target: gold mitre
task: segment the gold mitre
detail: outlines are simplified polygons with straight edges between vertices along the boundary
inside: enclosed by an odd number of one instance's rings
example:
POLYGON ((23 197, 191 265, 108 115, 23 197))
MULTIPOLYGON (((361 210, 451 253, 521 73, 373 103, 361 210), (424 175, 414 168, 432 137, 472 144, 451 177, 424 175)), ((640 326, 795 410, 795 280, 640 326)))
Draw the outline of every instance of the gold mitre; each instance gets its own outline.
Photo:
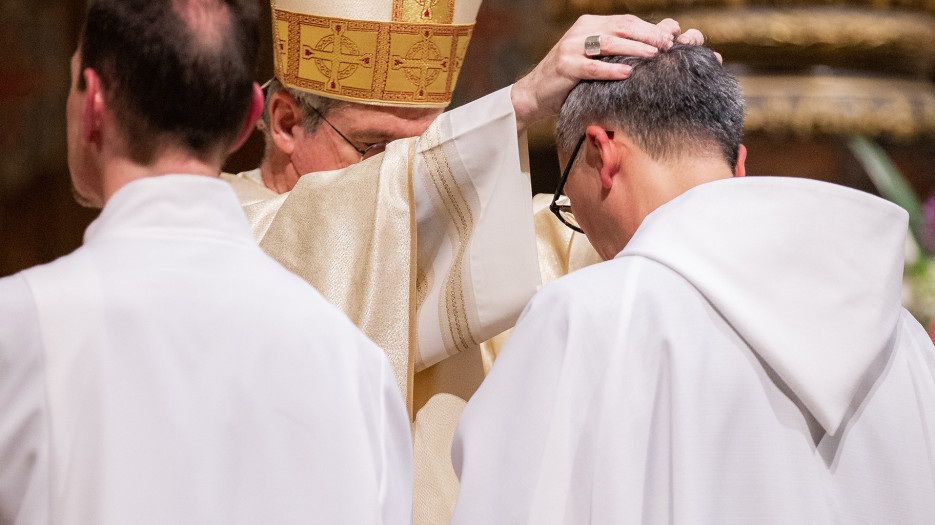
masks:
POLYGON ((326 97, 362 103, 419 107, 443 107, 448 105, 465 55, 481 0, 271 0, 276 77, 286 86, 326 97))

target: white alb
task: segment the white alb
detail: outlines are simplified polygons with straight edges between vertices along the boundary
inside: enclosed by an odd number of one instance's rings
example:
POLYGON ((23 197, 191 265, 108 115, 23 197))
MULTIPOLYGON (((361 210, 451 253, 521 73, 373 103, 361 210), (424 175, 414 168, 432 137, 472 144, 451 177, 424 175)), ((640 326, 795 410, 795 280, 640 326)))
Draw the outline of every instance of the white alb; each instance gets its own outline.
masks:
POLYGON ((716 523, 795 524, 935 524, 935 348, 923 328, 899 305, 907 213, 890 203, 858 191, 812 180, 754 177, 713 182, 696 187, 651 213, 616 259, 579 270, 547 286, 531 301, 487 379, 466 407, 455 438, 452 458, 462 484, 453 524, 716 523))
POLYGON ((118 191, 86 232, 84 246, 55 262, 0 280, 0 524, 224 524, 299 523, 403 524, 411 522, 412 456, 408 418, 384 354, 312 288, 267 257, 256 245, 234 193, 226 183, 203 176, 168 175, 134 181, 118 191))

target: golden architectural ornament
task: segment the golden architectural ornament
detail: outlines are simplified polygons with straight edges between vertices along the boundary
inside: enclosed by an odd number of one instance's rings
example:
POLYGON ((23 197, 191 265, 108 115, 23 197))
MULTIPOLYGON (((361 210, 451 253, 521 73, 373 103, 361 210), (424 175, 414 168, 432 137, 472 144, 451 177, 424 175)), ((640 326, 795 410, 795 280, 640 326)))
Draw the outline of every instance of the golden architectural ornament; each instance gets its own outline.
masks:
POLYGON ((555 18, 572 19, 584 13, 602 14, 623 13, 643 14, 652 13, 663 13, 670 17, 672 13, 685 12, 691 10, 711 8, 721 10, 735 8, 742 8, 746 10, 755 10, 765 8, 791 9, 796 8, 850 8, 883 11, 906 11, 927 13, 935 17, 935 3, 930 0, 550 0, 548 4, 551 16, 555 18))
POLYGON ((867 67, 867 60, 889 61, 888 68, 911 73, 924 73, 930 71, 935 57, 935 17, 920 13, 821 8, 767 9, 748 10, 732 8, 725 10, 708 9, 680 14, 678 20, 682 26, 700 28, 709 43, 720 51, 728 53, 733 59, 749 64, 769 66, 779 60, 787 64, 831 64, 856 68, 867 67))
POLYGON ((275 75, 284 85, 326 97, 363 103, 417 107, 444 107, 449 104, 472 32, 480 0, 272 0, 275 75))
POLYGON ((935 134, 935 91, 928 82, 923 81, 877 78, 841 77, 816 75, 807 77, 797 76, 749 76, 739 78, 746 102, 745 130, 779 134, 790 133, 799 135, 856 133, 869 136, 885 136, 902 139, 920 135, 935 134))
POLYGON ((836 49, 845 48, 873 49, 886 47, 908 53, 922 53, 930 55, 935 51, 935 18, 908 12, 885 12, 844 10, 823 8, 813 9, 798 8, 777 10, 746 10, 733 8, 728 10, 707 10, 687 12, 680 16, 678 20, 682 26, 703 28, 705 36, 709 41, 720 43, 735 43, 753 46, 825 46, 836 49))

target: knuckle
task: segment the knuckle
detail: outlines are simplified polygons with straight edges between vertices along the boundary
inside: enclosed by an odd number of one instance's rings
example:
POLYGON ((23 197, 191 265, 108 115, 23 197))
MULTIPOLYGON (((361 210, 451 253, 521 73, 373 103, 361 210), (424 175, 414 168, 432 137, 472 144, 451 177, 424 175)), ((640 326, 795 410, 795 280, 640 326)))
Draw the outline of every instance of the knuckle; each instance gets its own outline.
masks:
POLYGON ((589 60, 584 69, 585 75, 589 78, 595 78, 599 76, 600 70, 600 62, 593 60, 589 60))
POLYGON ((560 62, 570 53, 574 51, 572 48, 572 43, 568 40, 563 40, 558 43, 557 46, 559 54, 559 60, 560 62))
POLYGON ((624 26, 631 26, 641 21, 641 19, 634 15, 630 14, 625 14, 620 16, 620 24, 624 26))
POLYGON ((556 62, 556 69, 558 73, 563 73, 569 70, 571 65, 571 60, 568 55, 562 54, 556 62))
POLYGON ((684 34, 688 41, 694 43, 700 43, 704 41, 704 38, 701 32, 695 29, 690 29, 684 33, 684 34))

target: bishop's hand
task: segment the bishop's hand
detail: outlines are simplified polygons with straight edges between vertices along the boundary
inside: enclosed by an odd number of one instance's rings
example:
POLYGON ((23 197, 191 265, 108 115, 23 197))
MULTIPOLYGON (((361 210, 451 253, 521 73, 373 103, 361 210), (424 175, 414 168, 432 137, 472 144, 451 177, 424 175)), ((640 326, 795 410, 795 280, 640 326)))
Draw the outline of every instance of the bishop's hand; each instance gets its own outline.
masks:
POLYGON ((703 35, 694 29, 682 33, 676 20, 666 19, 657 24, 652 24, 632 15, 595 16, 585 14, 579 18, 532 71, 514 84, 511 97, 517 120, 517 128, 521 131, 533 122, 557 114, 569 92, 582 79, 618 80, 628 78, 631 67, 623 64, 612 64, 593 59, 585 53, 585 40, 592 35, 600 35, 600 55, 653 56, 660 49, 668 49, 676 39, 681 43, 703 44, 703 35))

